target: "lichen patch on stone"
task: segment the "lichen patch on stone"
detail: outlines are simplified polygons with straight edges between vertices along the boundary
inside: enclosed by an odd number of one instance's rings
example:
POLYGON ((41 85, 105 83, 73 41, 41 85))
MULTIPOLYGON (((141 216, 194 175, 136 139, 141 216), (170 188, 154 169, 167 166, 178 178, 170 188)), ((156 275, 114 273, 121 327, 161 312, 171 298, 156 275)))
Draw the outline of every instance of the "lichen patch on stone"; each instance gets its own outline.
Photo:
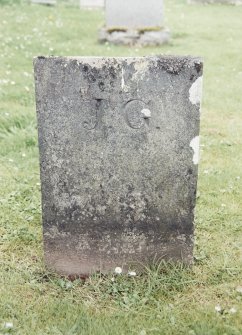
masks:
POLYGON ((192 85, 189 90, 189 99, 192 104, 200 104, 201 100, 202 90, 202 76, 200 76, 192 85))
POLYGON ((145 76, 147 72, 149 64, 147 59, 143 58, 140 59, 140 60, 134 63, 135 72, 132 79, 135 81, 138 80, 142 80, 145 76))
POLYGON ((151 116, 151 111, 149 109, 145 108, 143 109, 142 109, 141 113, 142 113, 144 118, 150 118, 151 116))
POLYGON ((122 66, 121 75, 121 87, 122 91, 127 92, 129 91, 129 87, 130 86, 126 85, 124 73, 124 69, 122 66))
POLYGON ((122 67, 122 73, 121 86, 123 90, 125 86, 124 75, 124 71, 122 67))
POLYGON ((197 136, 193 138, 190 143, 190 147, 192 148, 194 152, 193 157, 193 162, 196 166, 198 164, 199 160, 199 136, 197 136))

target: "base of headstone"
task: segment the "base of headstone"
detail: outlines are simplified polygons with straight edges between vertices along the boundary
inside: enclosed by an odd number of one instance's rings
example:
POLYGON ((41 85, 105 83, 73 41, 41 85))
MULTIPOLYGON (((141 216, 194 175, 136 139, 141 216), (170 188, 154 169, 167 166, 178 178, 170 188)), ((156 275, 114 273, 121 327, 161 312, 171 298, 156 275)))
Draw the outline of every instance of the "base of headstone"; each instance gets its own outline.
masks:
POLYGON ((112 29, 102 28, 99 32, 99 42, 103 43, 108 42, 119 45, 130 45, 153 46, 165 44, 169 43, 170 37, 170 33, 169 29, 165 28, 158 30, 149 30, 151 29, 143 30, 116 30, 112 29))
POLYGON ((55 6, 56 4, 56 0, 31 0, 32 5, 33 4, 37 4, 51 6, 55 6))

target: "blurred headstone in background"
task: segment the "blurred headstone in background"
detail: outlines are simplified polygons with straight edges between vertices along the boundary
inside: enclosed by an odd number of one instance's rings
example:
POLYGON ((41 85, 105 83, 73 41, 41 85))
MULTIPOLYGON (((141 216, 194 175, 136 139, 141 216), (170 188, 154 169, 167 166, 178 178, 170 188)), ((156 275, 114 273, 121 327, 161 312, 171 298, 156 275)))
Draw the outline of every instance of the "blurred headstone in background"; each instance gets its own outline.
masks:
POLYGON ((104 6, 104 4, 105 0, 80 0, 80 7, 83 8, 103 8, 104 6))
POLYGON ((191 4, 201 3, 208 4, 221 4, 238 5, 242 5, 242 0, 188 0, 188 3, 191 4))
POLYGON ((31 0, 31 3, 34 4, 38 4, 50 6, 55 6, 56 4, 56 0, 31 0))
POLYGON ((169 30, 164 28, 163 23, 163 1, 161 0, 106 0, 105 10, 106 16, 106 26, 99 32, 99 41, 103 43, 107 41, 116 44, 121 44, 132 45, 136 44, 143 45, 160 45, 168 42, 170 38, 169 30))

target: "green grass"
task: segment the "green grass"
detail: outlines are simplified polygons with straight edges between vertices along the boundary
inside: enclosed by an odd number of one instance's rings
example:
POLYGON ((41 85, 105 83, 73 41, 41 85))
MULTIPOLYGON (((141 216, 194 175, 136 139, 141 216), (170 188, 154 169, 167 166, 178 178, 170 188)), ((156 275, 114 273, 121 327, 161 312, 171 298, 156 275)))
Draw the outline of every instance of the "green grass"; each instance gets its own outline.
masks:
POLYGON ((242 284, 242 86, 242 7, 215 5, 187 5, 184 0, 166 0, 166 22, 173 34, 172 42, 168 46, 153 48, 131 48, 97 44, 97 29, 103 25, 104 16, 101 11, 79 11, 77 3, 64 1, 56 7, 48 7, 29 4, 23 0, 12 0, 12 6, 6 6, 7 0, 0 0, 0 142, 0 207, 0 334, 57 335, 147 334, 232 335, 242 334, 242 294, 235 289, 242 284), (196 212, 196 231, 195 264, 191 270, 178 265, 155 264, 145 271, 144 275, 133 278, 118 276, 112 281, 112 275, 106 277, 94 276, 84 283, 79 280, 71 282, 47 271, 43 261, 38 154, 33 78, 32 57, 38 55, 73 55, 130 56, 160 54, 189 54, 202 56, 204 60, 204 89, 201 128, 201 161, 199 169, 199 188, 196 212), (5 322, 13 322, 13 328, 6 329, 5 322), (222 307, 222 313, 215 312, 216 304, 222 307), (236 313, 229 312, 232 307, 236 308, 236 313))

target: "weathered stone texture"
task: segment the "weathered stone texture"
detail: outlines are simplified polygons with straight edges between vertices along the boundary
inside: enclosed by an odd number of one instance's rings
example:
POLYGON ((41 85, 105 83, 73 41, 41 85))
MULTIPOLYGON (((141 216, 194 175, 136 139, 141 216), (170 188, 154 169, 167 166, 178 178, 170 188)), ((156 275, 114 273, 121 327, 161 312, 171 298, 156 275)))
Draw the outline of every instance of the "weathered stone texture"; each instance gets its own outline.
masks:
POLYGON ((202 64, 200 59, 188 57, 110 58, 83 58, 39 57, 34 60, 39 138, 45 256, 47 264, 60 273, 67 274, 87 275, 98 270, 105 272, 111 271, 118 265, 126 270, 130 264, 138 262, 146 264, 162 258, 182 261, 192 263, 193 235, 193 215, 196 193, 202 64))
POLYGON ((151 31, 137 31, 133 30, 119 31, 110 31, 104 28, 99 31, 99 40, 101 43, 108 42, 118 45, 126 45, 133 46, 131 45, 148 46, 155 46, 165 44, 169 42, 170 38, 170 31, 167 29, 163 29, 151 31))

